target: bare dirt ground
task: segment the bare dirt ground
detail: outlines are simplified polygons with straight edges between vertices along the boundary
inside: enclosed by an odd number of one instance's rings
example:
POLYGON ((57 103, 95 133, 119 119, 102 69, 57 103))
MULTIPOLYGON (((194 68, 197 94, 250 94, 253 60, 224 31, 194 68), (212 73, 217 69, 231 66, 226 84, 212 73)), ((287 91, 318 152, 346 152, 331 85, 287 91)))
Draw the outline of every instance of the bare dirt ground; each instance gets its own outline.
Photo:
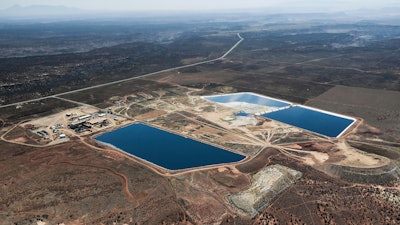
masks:
POLYGON ((381 166, 390 163, 390 160, 387 158, 379 156, 374 154, 370 154, 363 152, 360 151, 350 146, 344 142, 340 142, 337 146, 338 151, 335 153, 338 155, 346 155, 345 159, 341 160, 336 164, 349 166, 353 167, 366 168, 372 168, 381 166))
POLYGON ((78 141, 43 148, 31 148, 20 145, 1 143, 4 148, 1 158, 2 171, 1 192, 1 199, 0 221, 13 221, 19 224, 31 224, 39 220, 45 221, 51 224, 63 223, 68 224, 109 224, 116 221, 120 223, 140 223, 155 224, 169 221, 170 219, 176 222, 185 221, 185 213, 174 199, 174 193, 169 186, 167 180, 113 150, 109 151, 98 151, 90 148, 78 141), (157 216, 149 212, 158 211, 157 216), (13 160, 8 160, 11 155, 13 160))

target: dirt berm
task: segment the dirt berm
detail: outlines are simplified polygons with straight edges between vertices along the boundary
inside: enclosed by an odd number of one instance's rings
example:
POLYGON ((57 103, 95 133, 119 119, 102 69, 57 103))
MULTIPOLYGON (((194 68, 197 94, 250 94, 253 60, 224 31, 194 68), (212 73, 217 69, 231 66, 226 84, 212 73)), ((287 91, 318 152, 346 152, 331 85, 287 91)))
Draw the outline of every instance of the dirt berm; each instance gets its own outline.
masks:
POLYGON ((350 182, 357 183, 364 183, 385 185, 389 184, 393 182, 400 182, 400 170, 398 166, 393 162, 389 162, 388 164, 379 167, 371 168, 365 168, 345 166, 344 165, 330 164, 326 165, 324 169, 327 173, 333 176, 350 182))

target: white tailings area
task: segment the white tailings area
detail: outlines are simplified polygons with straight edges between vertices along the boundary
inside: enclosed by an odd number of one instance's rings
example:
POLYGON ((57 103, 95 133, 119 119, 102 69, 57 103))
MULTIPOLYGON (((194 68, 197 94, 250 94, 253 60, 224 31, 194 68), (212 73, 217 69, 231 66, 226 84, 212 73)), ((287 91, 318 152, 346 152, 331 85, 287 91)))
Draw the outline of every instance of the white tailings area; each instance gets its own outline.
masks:
POLYGON ((259 112, 269 111, 277 109, 276 107, 270 107, 263 105, 256 104, 244 102, 230 102, 228 103, 217 103, 219 104, 227 107, 232 108, 239 111, 244 111, 245 113, 252 114, 259 112))
POLYGON ((301 172, 279 165, 273 165, 267 167, 255 174, 252 178, 252 185, 248 189, 238 193, 231 195, 227 197, 231 204, 239 211, 246 214, 250 216, 255 216, 259 212, 269 205, 276 196, 289 187, 298 179, 302 176, 301 172))
POLYGON ((251 116, 237 116, 235 119, 235 120, 230 121, 230 126, 242 126, 251 125, 255 126, 256 125, 258 121, 255 117, 251 116))

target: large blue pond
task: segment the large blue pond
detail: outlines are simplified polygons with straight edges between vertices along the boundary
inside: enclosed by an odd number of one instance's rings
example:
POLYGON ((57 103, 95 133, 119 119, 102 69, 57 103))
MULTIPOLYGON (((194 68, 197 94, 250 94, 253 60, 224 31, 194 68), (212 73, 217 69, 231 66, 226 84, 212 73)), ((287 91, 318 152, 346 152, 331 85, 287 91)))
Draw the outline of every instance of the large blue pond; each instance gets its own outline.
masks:
POLYGON ((96 140, 113 146, 123 151, 152 163, 170 170, 177 170, 217 164, 236 162, 245 158, 244 156, 231 152, 187 138, 171 133, 149 126, 142 124, 134 124, 104 134, 100 136, 95 137, 96 140))
POLYGON ((291 125, 307 130, 324 135, 330 137, 337 137, 352 124, 355 120, 322 112, 315 110, 299 106, 296 106, 288 108, 282 110, 264 114, 262 116, 291 125))
POLYGON ((272 107, 282 107, 290 105, 290 103, 271 98, 254 94, 250 93, 234 93, 236 94, 231 94, 212 96, 207 96, 203 98, 207 99, 207 100, 219 103, 240 102, 244 102, 272 107))

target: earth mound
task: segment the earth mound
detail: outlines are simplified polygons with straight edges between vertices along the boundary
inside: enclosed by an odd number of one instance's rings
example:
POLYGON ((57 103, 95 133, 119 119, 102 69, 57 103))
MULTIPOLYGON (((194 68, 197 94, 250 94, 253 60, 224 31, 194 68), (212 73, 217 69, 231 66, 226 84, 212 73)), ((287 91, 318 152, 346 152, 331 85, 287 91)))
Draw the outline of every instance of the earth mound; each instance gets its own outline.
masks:
POLYGON ((325 166, 325 171, 329 174, 335 177, 339 177, 339 178, 350 182, 357 183, 367 183, 378 184, 382 185, 400 181, 400 169, 395 163, 391 162, 387 164, 379 167, 371 168, 354 167, 342 165, 333 164, 329 164, 325 166))

